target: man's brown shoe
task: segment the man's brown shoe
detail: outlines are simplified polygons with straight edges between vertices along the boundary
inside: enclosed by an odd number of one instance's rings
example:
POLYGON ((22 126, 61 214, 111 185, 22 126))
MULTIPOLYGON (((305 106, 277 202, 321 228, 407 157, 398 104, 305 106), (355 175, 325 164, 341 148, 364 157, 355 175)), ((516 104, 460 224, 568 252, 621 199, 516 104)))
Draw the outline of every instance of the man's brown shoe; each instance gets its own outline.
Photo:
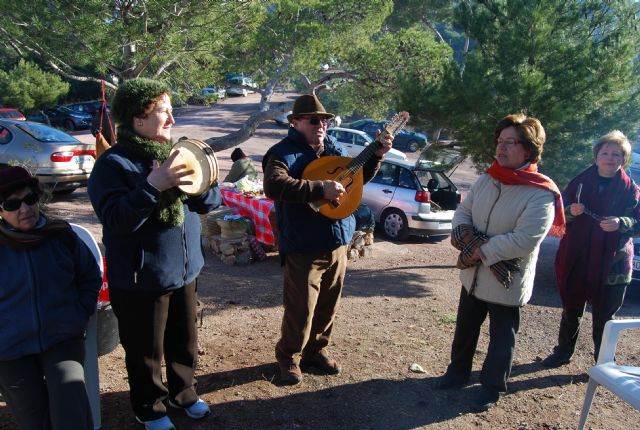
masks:
POLYGON ((280 373, 280 380, 283 384, 290 385, 296 385, 302 382, 303 376, 299 366, 295 363, 287 364, 283 363, 279 363, 280 373))
POLYGON ((342 370, 340 364, 334 359, 330 358, 328 354, 324 351, 320 351, 310 355, 303 355, 301 361, 301 365, 306 366, 311 366, 316 368, 324 374, 335 375, 339 374, 342 370))

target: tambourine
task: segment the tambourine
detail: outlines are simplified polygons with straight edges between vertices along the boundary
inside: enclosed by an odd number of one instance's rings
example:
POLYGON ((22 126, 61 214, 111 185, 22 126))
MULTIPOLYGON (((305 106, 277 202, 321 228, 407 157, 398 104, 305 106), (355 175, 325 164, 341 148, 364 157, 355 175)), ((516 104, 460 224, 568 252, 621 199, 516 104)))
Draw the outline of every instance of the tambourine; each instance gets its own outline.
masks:
POLYGON ((187 170, 191 169, 195 172, 181 178, 190 181, 193 185, 181 185, 177 187, 185 193, 191 195, 201 195, 217 183, 219 171, 216 157, 212 148, 204 142, 194 139, 182 139, 173 145, 170 154, 179 149, 179 153, 172 165, 185 164, 187 170))

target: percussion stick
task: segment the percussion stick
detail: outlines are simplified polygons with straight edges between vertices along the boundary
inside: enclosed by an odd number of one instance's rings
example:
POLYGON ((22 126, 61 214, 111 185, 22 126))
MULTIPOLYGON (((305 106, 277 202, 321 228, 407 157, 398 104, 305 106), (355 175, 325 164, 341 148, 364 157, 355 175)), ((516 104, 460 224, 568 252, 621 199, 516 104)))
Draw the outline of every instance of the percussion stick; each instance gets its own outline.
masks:
POLYGON ((583 183, 579 183, 576 194, 576 203, 580 204, 580 200, 583 183))

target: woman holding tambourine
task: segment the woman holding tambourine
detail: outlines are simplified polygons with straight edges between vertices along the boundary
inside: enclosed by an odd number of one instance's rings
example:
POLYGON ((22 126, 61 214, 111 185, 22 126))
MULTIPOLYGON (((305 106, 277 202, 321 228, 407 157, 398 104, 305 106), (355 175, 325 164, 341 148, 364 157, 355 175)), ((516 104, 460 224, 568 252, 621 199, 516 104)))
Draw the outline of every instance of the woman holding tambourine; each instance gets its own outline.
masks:
POLYGON ((131 402, 137 420, 150 430, 167 430, 175 428, 168 416, 165 404, 184 410, 187 416, 195 420, 210 414, 209 406, 196 395, 194 373, 197 355, 196 306, 196 289, 197 277, 204 263, 200 240, 201 225, 197 213, 204 214, 221 205, 221 195, 210 172, 203 172, 194 158, 211 158, 210 154, 190 155, 188 148, 172 149, 171 130, 174 121, 168 86, 158 81, 141 78, 125 82, 118 88, 111 105, 111 113, 117 125, 117 144, 106 151, 96 162, 89 181, 88 190, 92 205, 103 226, 103 242, 105 246, 111 303, 118 320, 121 343, 125 349, 131 402), (166 388, 162 381, 161 364, 163 355, 166 363, 166 388))

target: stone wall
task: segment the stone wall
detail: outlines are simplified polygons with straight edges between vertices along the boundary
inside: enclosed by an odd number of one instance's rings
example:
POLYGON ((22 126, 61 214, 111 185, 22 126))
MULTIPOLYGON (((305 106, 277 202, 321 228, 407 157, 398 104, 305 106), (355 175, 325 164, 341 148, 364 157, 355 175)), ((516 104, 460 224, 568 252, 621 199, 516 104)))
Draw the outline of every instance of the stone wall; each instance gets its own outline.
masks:
POLYGON ((211 249, 214 255, 218 256, 223 263, 228 265, 241 264, 250 264, 252 257, 250 243, 248 235, 237 239, 223 239, 219 234, 207 237, 203 237, 203 244, 205 249, 211 249))
MULTIPOLYGON (((243 237, 231 239, 225 239, 219 234, 211 234, 216 232, 215 228, 205 230, 210 234, 206 236, 204 229, 202 240, 204 249, 210 249, 223 263, 231 265, 236 264, 248 264, 252 261, 263 261, 266 257, 265 250, 265 246, 257 242, 255 238, 247 233, 243 237), (255 249, 257 247, 262 249, 255 249)), ((372 230, 359 231, 354 232, 353 239, 347 249, 347 256, 349 260, 371 257, 373 254, 374 235, 372 230)), ((266 247, 268 251, 278 251, 272 247, 266 247)))
POLYGON ((347 256, 349 260, 354 260, 360 258, 365 258, 373 256, 373 245, 374 239, 373 230, 367 230, 365 231, 357 230, 354 234, 351 242, 347 250, 347 256))

